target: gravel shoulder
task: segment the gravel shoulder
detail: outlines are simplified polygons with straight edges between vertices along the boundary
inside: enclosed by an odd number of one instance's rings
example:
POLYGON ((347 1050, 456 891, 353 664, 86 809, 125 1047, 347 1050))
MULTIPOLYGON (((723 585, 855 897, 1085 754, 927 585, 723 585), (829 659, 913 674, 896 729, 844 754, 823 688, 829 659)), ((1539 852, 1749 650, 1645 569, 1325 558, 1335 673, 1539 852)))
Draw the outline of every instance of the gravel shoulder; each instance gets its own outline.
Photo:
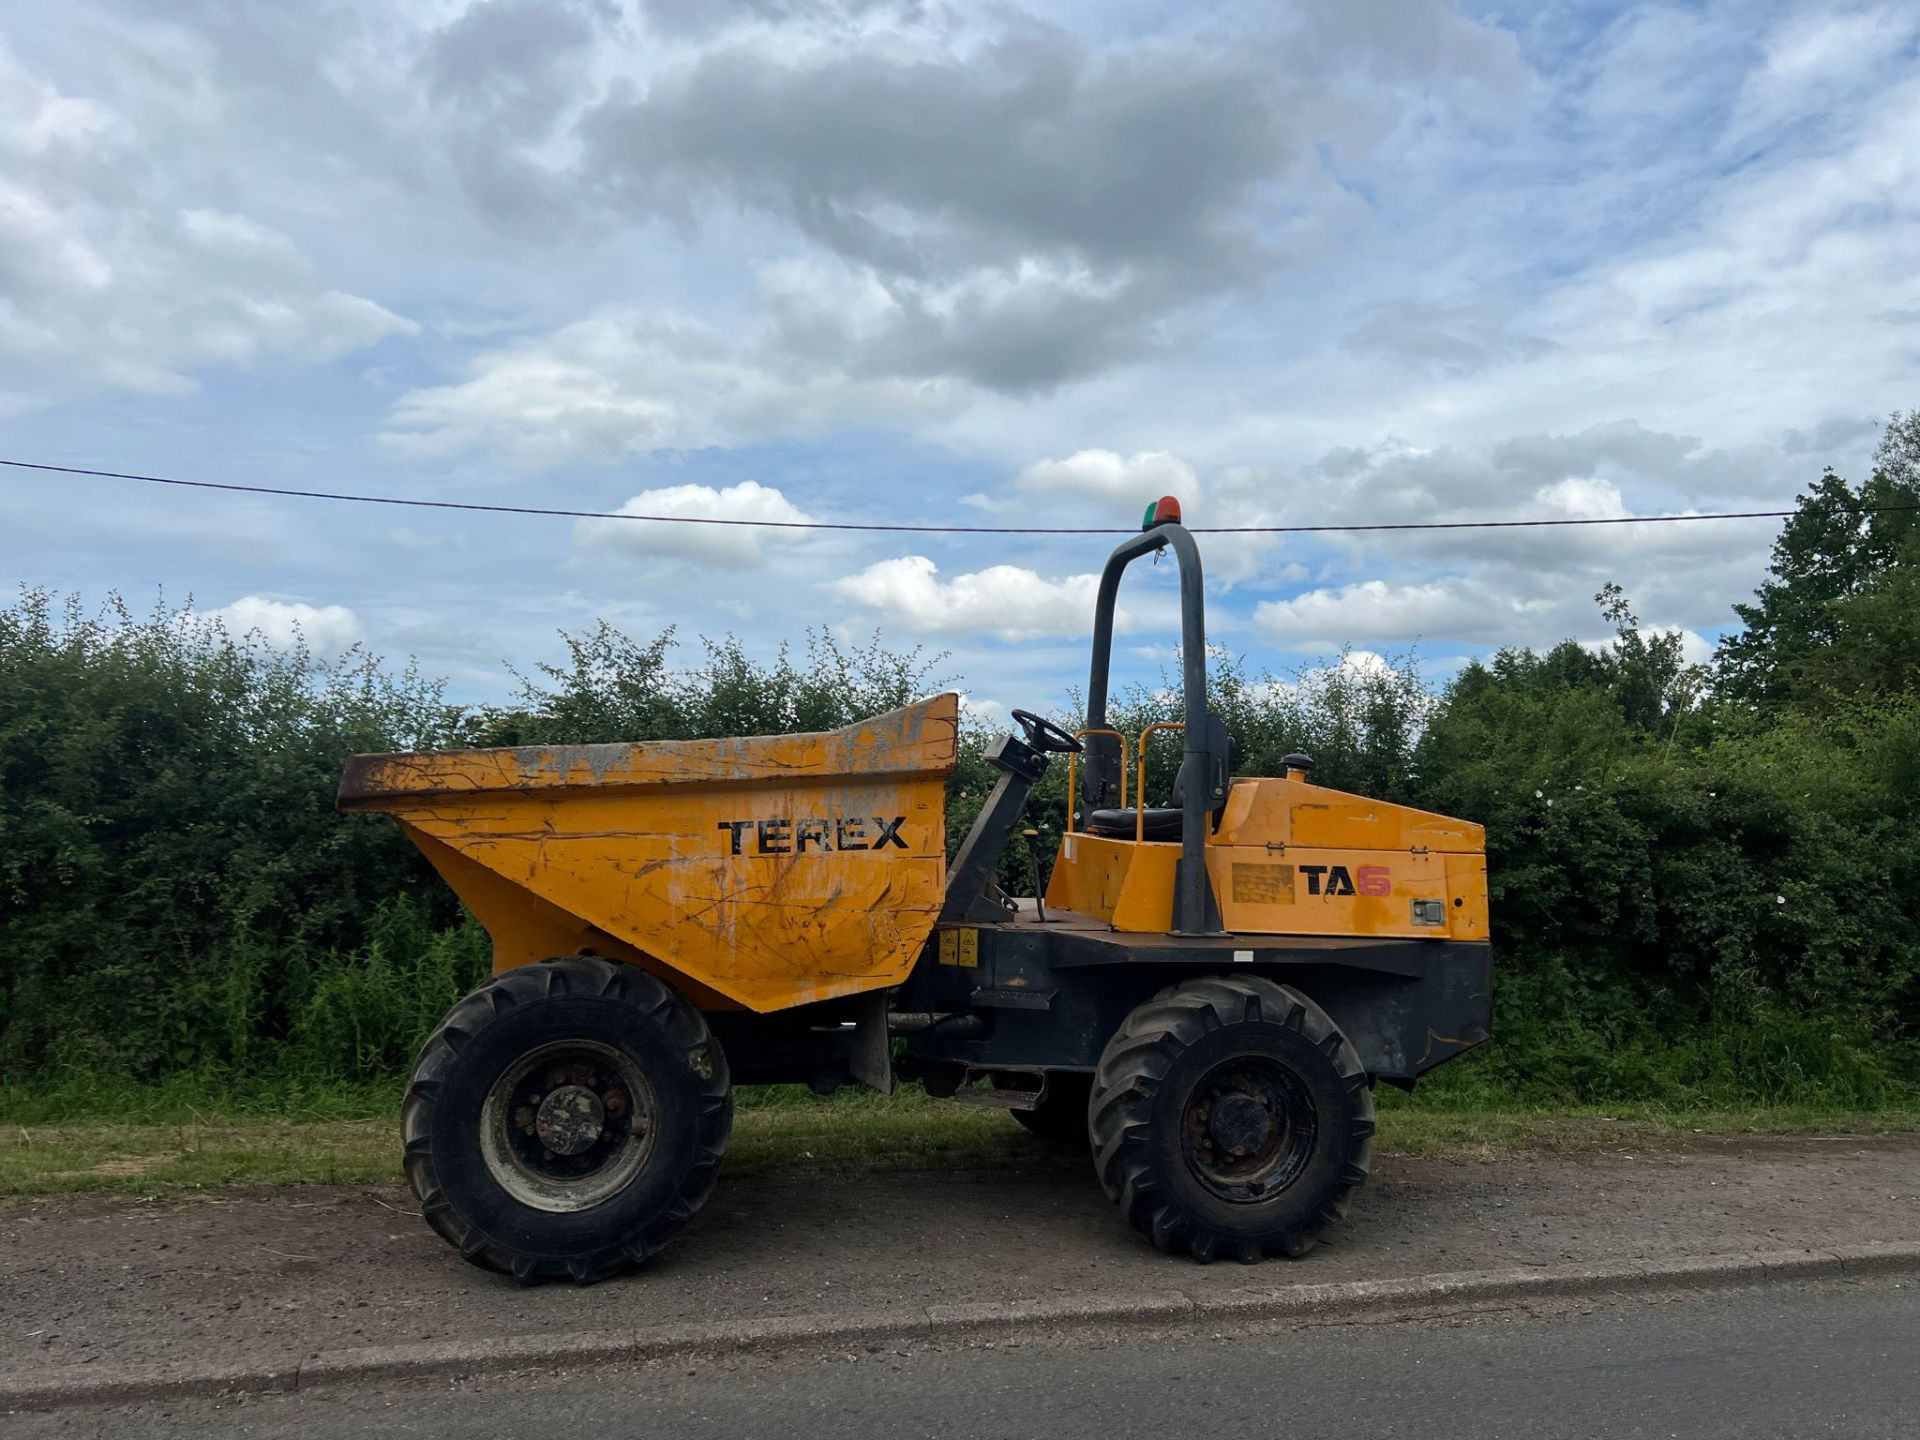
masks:
POLYGON ((1448 1271, 1920 1240, 1920 1136, 1691 1139, 1569 1153, 1391 1157, 1379 1166, 1348 1221, 1306 1260, 1248 1268, 1168 1260, 1134 1238, 1111 1211, 1084 1161, 1042 1160, 1014 1168, 867 1173, 785 1168, 723 1180, 699 1221, 643 1274, 590 1288, 525 1288, 467 1266, 429 1232, 400 1187, 265 1187, 145 1200, 122 1193, 51 1197, 0 1210, 0 1371, 42 1375, 90 1365, 153 1368, 284 1360, 342 1347, 612 1330, 667 1324, 1176 1289, 1198 1298, 1214 1289, 1383 1278, 1448 1271))

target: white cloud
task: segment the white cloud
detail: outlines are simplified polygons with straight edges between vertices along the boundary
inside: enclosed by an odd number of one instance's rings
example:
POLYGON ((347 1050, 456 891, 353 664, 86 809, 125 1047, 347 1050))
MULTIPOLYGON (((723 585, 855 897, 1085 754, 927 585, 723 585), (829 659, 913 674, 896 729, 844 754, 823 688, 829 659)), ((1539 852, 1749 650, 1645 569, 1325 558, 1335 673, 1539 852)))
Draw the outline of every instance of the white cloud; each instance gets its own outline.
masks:
MULTIPOLYGON (((638 520, 601 519, 580 522, 578 529, 582 541, 600 548, 642 555, 744 568, 759 563, 769 544, 792 544, 808 532, 744 525, 649 523, 638 520)), ((791 503, 780 490, 748 481, 720 489, 694 483, 643 491, 619 506, 617 514, 685 517, 691 519, 804 523, 814 518, 791 503)))
MULTIPOLYGON (((1540 648, 1595 632, 1596 595, 1607 582, 1619 582, 1650 633, 1683 632, 1690 661, 1711 648, 1700 632, 1722 628, 1733 620, 1728 605, 1745 596, 1761 575, 1771 529, 1762 522, 1701 523, 1393 536, 1371 546, 1356 542, 1348 568, 1387 569, 1394 579, 1369 578, 1319 585, 1287 598, 1262 601, 1254 608, 1254 629, 1286 650, 1324 651, 1346 645, 1530 646, 1540 648), (1443 573, 1421 575, 1438 564, 1443 573)), ((1545 487, 1515 510, 1520 515, 1614 515, 1632 513, 1607 482, 1567 480, 1545 487)))
POLYGON ((310 654, 321 660, 336 658, 364 639, 364 630, 354 611, 337 603, 318 607, 302 602, 285 602, 257 595, 247 595, 219 609, 202 612, 206 618, 217 620, 235 637, 255 636, 274 650, 291 651, 304 642, 310 654))
POLYGON ((270 357, 320 362, 418 327, 370 300, 329 287, 290 237, 236 213, 172 202, 163 172, 169 158, 150 149, 137 129, 103 104, 64 93, 27 72, 0 43, 0 297, 0 409, 22 410, 101 388, 164 395, 193 390, 198 373, 216 367, 250 367, 270 357))
MULTIPOLYGON (((1443 127, 1365 171, 1380 187, 1372 210, 1304 280, 1278 279, 1265 302, 1225 311, 1197 363, 1091 387, 1050 410, 1044 426, 1000 406, 969 419, 962 433, 974 443, 1064 427, 1114 448, 1172 448, 1209 479, 1223 463, 1302 467, 1313 455, 1394 435, 1423 450, 1476 449, 1530 430, 1572 435, 1629 417, 1650 433, 1700 437, 1702 449, 1764 462, 1718 473, 1719 493, 1750 499, 1804 483, 1804 469, 1782 482, 1780 437, 1914 404, 1912 359, 1920 332, 1911 256, 1920 252, 1920 84, 1912 79, 1911 39, 1880 33, 1852 57, 1843 104, 1815 86, 1790 127, 1741 140, 1731 119, 1744 77, 1759 70, 1772 11, 1710 7, 1705 15, 1642 7, 1560 62, 1495 144, 1443 127), (1618 66, 1625 91, 1595 92, 1590 67, 1621 30, 1649 30, 1649 52, 1618 66)), ((1920 26, 1913 6, 1864 11, 1799 6, 1794 16, 1886 15, 1920 26)), ((1315 491, 1288 496, 1293 512, 1323 508, 1315 491)), ((1852 461, 1866 446, 1819 460, 1852 461)))
POLYGON ((1044 496, 1065 495, 1089 499, 1118 516, 1137 521, 1147 505, 1170 493, 1187 505, 1198 503, 1202 488, 1192 469, 1177 457, 1165 451, 1141 452, 1126 456, 1104 449, 1083 449, 1063 459, 1043 460, 1027 467, 1015 482, 1020 489, 1044 496))
POLYGON ((1378 653, 1363 649, 1354 649, 1343 654, 1337 664, 1323 673, 1338 673, 1357 678, 1375 678, 1392 673, 1393 667, 1387 659, 1378 653))
POLYGON ((1003 729, 1009 725, 1009 706, 995 699, 963 693, 960 697, 960 707, 963 718, 990 729, 1003 729))
POLYGON ((1260 602, 1253 615, 1256 628, 1272 642, 1287 649, 1328 651, 1350 643, 1411 643, 1431 637, 1491 645, 1569 633, 1591 607, 1580 605, 1574 596, 1523 599, 1482 578, 1456 576, 1409 584, 1374 580, 1312 590, 1286 600, 1260 602))
MULTIPOLYGON (((1730 621, 1729 605, 1750 590, 1762 571, 1773 528, 1767 521, 1664 523, 1328 536, 1332 557, 1306 594, 1267 602, 1256 614, 1259 629, 1278 642, 1310 649, 1349 643, 1407 643, 1415 638, 1451 643, 1548 645, 1592 630, 1592 596, 1607 580, 1620 582, 1651 624, 1713 629, 1730 621)), ((1314 495, 1313 519, 1334 523, 1610 519, 1721 508, 1720 494, 1741 502, 1789 487, 1792 471, 1778 451, 1732 453, 1705 448, 1698 440, 1616 421, 1574 433, 1514 436, 1477 449, 1420 449, 1401 442, 1335 453, 1296 474, 1268 474, 1267 486, 1314 495), (1715 503, 1689 506, 1673 497, 1693 492, 1715 503), (1651 503, 1628 501, 1633 492, 1655 496, 1651 503)), ((1259 573, 1267 585, 1286 583, 1286 569, 1269 565, 1259 573)))
MULTIPOLYGON (((1126 524, 1138 524, 1147 505, 1168 494, 1180 501, 1184 522, 1191 527, 1259 527, 1280 523, 1276 489, 1269 478, 1242 467, 1229 467, 1205 483, 1185 461, 1168 451, 1140 451, 1126 456, 1109 449, 1087 448, 1062 458, 1037 461, 1020 472, 1009 491, 998 497, 972 496, 967 501, 997 514, 1031 513, 1036 497, 1091 501, 1096 513, 1126 524)), ((1204 566, 1209 586, 1224 591, 1249 580, 1283 578, 1300 571, 1296 563, 1282 566, 1275 575, 1268 558, 1282 539, 1276 535, 1214 533, 1203 537, 1204 566)), ((1049 511, 1061 525, 1085 509, 1067 510, 1057 503, 1049 511)))
MULTIPOLYGON (((602 195, 631 215, 700 223, 739 213, 804 240, 886 294, 893 314, 869 349, 895 375, 945 374, 1002 394, 1037 394, 1164 349, 1190 312, 1300 259, 1294 236, 1350 202, 1333 168, 1370 152, 1417 112, 1470 111, 1487 96, 1515 94, 1528 75, 1513 35, 1430 0, 1401 0, 1389 21, 1346 5, 1295 7, 1222 39, 1168 23, 1129 37, 1095 24, 1083 35, 1036 15, 961 7, 868 7, 891 21, 869 29, 833 5, 762 9, 759 27, 721 27, 702 44, 660 46, 647 74, 608 91, 580 121, 581 165, 602 195), (1270 215, 1267 193, 1284 185, 1288 201, 1270 215)), ((837 317, 820 311, 813 328, 829 333, 837 317)))
POLYGON ((1665 634, 1678 633, 1680 637, 1682 659, 1689 665, 1704 665, 1712 659, 1716 646, 1696 631, 1679 627, 1664 627, 1655 633, 1665 634))
POLYGON ((1769 163, 1744 165, 1702 198, 1697 221, 1591 267, 1536 306, 1533 323, 1558 340, 1566 354, 1488 372, 1464 402, 1507 409, 1531 395, 1561 415, 1574 406, 1591 413, 1636 413, 1651 428, 1706 429, 1756 438, 1775 434, 1785 421, 1807 426, 1846 411, 1881 410, 1880 394, 1907 397, 1917 319, 1911 257, 1920 251, 1920 80, 1888 87, 1823 146, 1790 148, 1769 163), (1830 382, 1837 373, 1851 378, 1839 391, 1830 382))
MULTIPOLYGON (((829 582, 829 591, 871 609, 913 633, 933 635, 980 635, 1022 639, 1046 636, 1080 636, 1091 632, 1098 577, 1083 573, 1052 581, 1029 569, 1000 564, 942 581, 935 563, 925 556, 907 555, 879 562, 856 574, 829 582)), ((1127 629, 1132 616, 1116 611, 1116 629, 1127 629)))
MULTIPOLYGON (((1699 522, 1341 536, 1345 559, 1335 572, 1363 578, 1318 586, 1290 598, 1263 602, 1255 611, 1255 625, 1276 642, 1309 649, 1349 644, 1432 642, 1545 646, 1592 631, 1596 591, 1608 581, 1620 583, 1650 627, 1720 627, 1731 620, 1728 605, 1751 589, 1763 569, 1772 529, 1766 522, 1699 522)), ((1515 519, 1618 518, 1647 513, 1626 503, 1616 483, 1591 477, 1554 480, 1505 501, 1475 505, 1464 490, 1452 504, 1419 505, 1394 486, 1429 473, 1395 469, 1397 480, 1366 472, 1359 479, 1380 478, 1377 513, 1409 518, 1468 519, 1495 514, 1515 519)), ((1476 472, 1473 457, 1449 456, 1436 467, 1446 477, 1476 472)))
POLYGON ((1376 652, 1357 648, 1343 651, 1332 664, 1311 664, 1294 671, 1291 676, 1278 674, 1253 682, 1255 695, 1275 699, 1345 685, 1360 685, 1396 674, 1394 663, 1376 652))
POLYGON ((651 24, 648 46, 575 13, 536 18, 480 6, 433 35, 423 63, 447 112, 465 127, 527 107, 546 144, 528 154, 511 125, 498 125, 513 166, 455 166, 481 212, 508 229, 556 212, 652 239, 669 224, 697 254, 691 277, 710 290, 712 269, 753 278, 697 320, 627 299, 536 337, 471 356, 460 379, 407 394, 391 413, 385 437, 403 455, 440 459, 483 451, 532 467, 875 426, 904 429, 959 414, 988 394, 1039 396, 1186 342, 1205 306, 1303 258, 1296 238, 1353 201, 1332 174, 1330 157, 1366 154, 1412 109, 1441 110, 1520 87, 1526 74, 1513 36, 1431 0, 1407 0, 1390 26, 1321 6, 1248 31, 1231 44, 1170 29, 1152 39, 1080 34, 1035 16, 872 6, 856 21, 835 6, 770 6, 742 25, 651 24), (745 230, 749 252, 706 267, 699 247, 745 230), (1281 214, 1269 214, 1268 188, 1296 179, 1281 214))
POLYGON ((952 389, 940 381, 868 380, 781 348, 764 336, 739 339, 685 316, 612 306, 548 334, 482 352, 469 363, 464 381, 415 390, 402 397, 391 413, 383 438, 400 453, 421 458, 448 458, 480 450, 535 469, 581 460, 603 462, 656 451, 742 444, 774 436, 820 434, 845 425, 902 424, 951 407, 952 389))
MULTIPOLYGON (((1641 626, 1641 632, 1647 639, 1677 635, 1680 640, 1682 662, 1689 665, 1704 665, 1712 659, 1716 647, 1714 643, 1694 630, 1679 626, 1641 626)), ((1579 639, 1578 644, 1591 651, 1600 651, 1615 644, 1617 637, 1609 635, 1604 637, 1579 639)))
MULTIPOLYGON (((0 69, 0 410, 87 397, 33 417, 19 447, 185 476, 238 468, 352 474, 361 488, 411 489, 394 460, 458 461, 441 494, 483 491, 503 466, 550 467, 791 437, 796 445, 685 474, 747 476, 814 503, 780 465, 831 476, 833 503, 880 518, 940 519, 976 490, 997 514, 1082 513, 1130 526, 1152 494, 1179 493, 1194 526, 1619 514, 1783 504, 1829 460, 1858 477, 1876 419, 1917 402, 1920 117, 1912 4, 1716 1, 1487 21, 1433 3, 1153 9, 761 0, 734 8, 679 0, 473 0, 238 7, 92 0, 24 8, 5 28, 23 64, 0 69), (385 334, 380 350, 319 380, 294 367, 385 334), (217 392, 192 406, 144 399, 200 384, 217 392), (211 415, 233 442, 221 465, 205 446, 211 415), (358 444, 384 414, 391 447, 358 444), (436 322, 414 340, 397 313, 436 322)), ((1766 522, 1350 537, 1202 537, 1215 633, 1246 637, 1256 600, 1276 644, 1473 647, 1601 634, 1592 592, 1619 579, 1648 624, 1710 637, 1760 577, 1773 527, 1766 522)), ((1061 591, 1108 543, 941 541, 936 573, 873 576, 881 542, 613 526, 582 541, 673 554, 675 542, 754 545, 780 584, 693 587, 670 562, 621 568, 626 584, 551 595, 570 529, 478 522, 406 557, 417 607, 450 615, 423 658, 481 670, 601 611, 634 626, 730 627, 766 646, 804 619, 783 595, 847 574, 946 637, 976 682, 1016 671, 995 637, 1012 624, 1083 635, 1091 605, 1061 591), (514 632, 465 626, 478 555, 491 592, 525 588, 514 632), (1029 580, 980 582, 1002 560, 1029 580)), ((210 545, 180 496, 155 493, 137 528, 110 506, 28 553, 40 579, 83 573, 136 590, 151 582, 155 534, 198 534, 166 578, 208 595, 325 594, 393 626, 354 511, 301 513, 298 555, 210 545)), ((1122 595, 1142 606, 1165 590, 1168 566, 1132 571, 1122 595)), ((873 604, 824 587, 814 598, 871 622, 873 604)), ((0 533, 17 524, 24 488, 0 486, 0 533)))
POLYGON ((1765 37, 1763 62, 1744 79, 1723 146, 1752 145, 1758 135, 1819 108, 1830 108, 1873 82, 1884 68, 1902 64, 1920 21, 1911 5, 1884 5, 1834 11, 1824 9, 1788 15, 1765 37))

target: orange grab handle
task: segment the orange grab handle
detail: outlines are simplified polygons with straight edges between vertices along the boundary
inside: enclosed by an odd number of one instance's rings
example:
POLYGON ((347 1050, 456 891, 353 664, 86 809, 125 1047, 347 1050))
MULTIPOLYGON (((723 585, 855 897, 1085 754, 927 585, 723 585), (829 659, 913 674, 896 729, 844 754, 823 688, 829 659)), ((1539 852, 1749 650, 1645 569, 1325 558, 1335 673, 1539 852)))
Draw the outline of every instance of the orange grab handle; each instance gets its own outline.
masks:
POLYGON ((1154 722, 1141 731, 1138 742, 1138 781, 1135 792, 1143 798, 1136 811, 1136 843, 1144 843, 1144 819, 1145 769, 1148 737, 1154 732, 1164 730, 1185 730, 1184 722, 1154 722))

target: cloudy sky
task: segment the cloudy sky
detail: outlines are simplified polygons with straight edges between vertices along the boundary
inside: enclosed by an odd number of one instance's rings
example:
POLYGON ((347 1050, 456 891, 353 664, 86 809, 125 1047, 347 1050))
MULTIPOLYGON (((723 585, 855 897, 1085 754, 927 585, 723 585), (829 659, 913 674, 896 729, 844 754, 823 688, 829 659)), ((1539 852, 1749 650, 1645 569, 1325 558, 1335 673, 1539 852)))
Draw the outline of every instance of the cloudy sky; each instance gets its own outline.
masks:
MULTIPOLYGON (((0 456, 215 480, 649 514, 1041 526, 1124 524, 1169 490, 1199 525, 1622 514, 1781 505, 1829 464, 1858 475, 1886 413, 1920 403, 1920 8, 1910 3, 1451 6, 1428 0, 1233 5, 822 0, 292 0, 280 5, 66 1, 0 18, 0 456)), ((946 666, 981 703, 1049 705, 1080 678, 1102 538, 856 535, 479 516, 235 497, 11 472, 0 474, 0 572, 13 581, 192 602, 282 642, 298 624, 322 652, 363 640, 485 699, 598 615, 638 631, 733 632, 762 649, 811 625, 952 652, 946 666)), ((1420 653, 1435 674, 1497 646, 1600 636, 1593 592, 1617 578, 1650 624, 1685 628, 1702 654, 1761 573, 1768 523, 1206 543, 1212 634, 1256 665, 1287 669, 1343 646, 1420 653)), ((1129 663, 1151 671, 1171 641, 1166 566, 1123 592, 1129 663)))

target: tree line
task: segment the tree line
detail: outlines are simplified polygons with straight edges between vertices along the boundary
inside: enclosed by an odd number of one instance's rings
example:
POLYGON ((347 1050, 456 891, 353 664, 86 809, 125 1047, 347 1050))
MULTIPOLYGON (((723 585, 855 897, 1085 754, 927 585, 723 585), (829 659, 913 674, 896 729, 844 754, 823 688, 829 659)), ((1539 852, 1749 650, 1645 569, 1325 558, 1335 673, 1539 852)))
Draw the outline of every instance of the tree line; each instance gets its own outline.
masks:
MULTIPOLYGON (((1805 1102, 1865 1106, 1916 1093, 1920 1071, 1920 412, 1893 417, 1864 481, 1825 472, 1796 502, 1757 590, 1709 665, 1688 665, 1678 635, 1649 632, 1614 585, 1594 598, 1615 636, 1609 645, 1505 649, 1430 687, 1412 657, 1277 676, 1224 652, 1210 657, 1212 702, 1240 746, 1242 774, 1273 774, 1291 750, 1316 756, 1315 781, 1474 819, 1487 826, 1496 951, 1498 1041, 1441 1083, 1525 1101, 1805 1102)), ((143 615, 29 588, 0 614, 0 1084, 34 1087, 94 1076, 143 1085, 185 1072, 221 1082, 294 1074, 322 1083, 392 1078, 443 1011, 486 973, 487 940, 387 819, 332 810, 342 759, 355 751, 678 738, 827 729, 910 701, 951 681, 942 656, 815 635, 762 661, 732 639, 704 640, 685 662, 672 632, 639 639, 606 624, 566 638, 563 659, 519 678, 507 705, 452 705, 438 681, 361 652, 323 664, 177 608, 143 615)), ((991 786, 976 733, 950 783, 949 830, 962 834, 991 786)), ((1110 709, 1122 730, 1175 715, 1165 685, 1136 685, 1110 709)), ((1056 834, 1067 800, 1060 767, 1038 792, 1036 815, 1056 834)), ((1150 767, 1149 794, 1171 782, 1172 747, 1150 767)), ((1032 882, 1019 851, 1007 857, 1009 883, 1032 882)))

